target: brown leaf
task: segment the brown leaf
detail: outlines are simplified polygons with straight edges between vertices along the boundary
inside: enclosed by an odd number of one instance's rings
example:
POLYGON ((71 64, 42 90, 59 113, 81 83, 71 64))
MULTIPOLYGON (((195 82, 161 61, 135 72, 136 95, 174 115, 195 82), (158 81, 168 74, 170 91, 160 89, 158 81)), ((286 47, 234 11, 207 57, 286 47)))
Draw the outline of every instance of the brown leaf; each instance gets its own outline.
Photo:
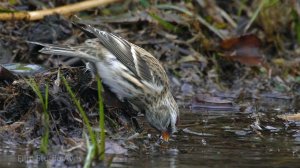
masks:
POLYGON ((223 50, 225 50, 224 57, 247 65, 264 66, 264 59, 262 53, 260 49, 261 43, 260 39, 256 36, 252 34, 248 35, 244 35, 240 37, 227 39, 228 40, 223 40, 220 45, 223 50))

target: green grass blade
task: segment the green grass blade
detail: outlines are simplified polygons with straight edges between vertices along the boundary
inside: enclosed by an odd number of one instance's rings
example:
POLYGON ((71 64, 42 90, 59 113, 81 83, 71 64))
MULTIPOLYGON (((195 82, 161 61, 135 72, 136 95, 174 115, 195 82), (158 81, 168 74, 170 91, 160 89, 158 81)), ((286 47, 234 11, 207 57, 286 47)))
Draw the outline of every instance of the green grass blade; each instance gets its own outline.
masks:
POLYGON ((33 90, 38 97, 42 105, 43 111, 43 120, 45 132, 43 136, 42 137, 41 142, 40 149, 42 153, 47 153, 48 151, 48 147, 50 130, 49 129, 50 125, 48 109, 48 102, 49 92, 49 88, 48 84, 46 84, 45 93, 45 97, 43 97, 40 89, 34 79, 30 78, 32 79, 26 80, 26 81, 28 84, 33 90))
POLYGON ((179 32, 179 29, 177 27, 170 23, 171 22, 166 21, 159 16, 153 13, 149 13, 149 14, 154 20, 158 21, 159 24, 163 26, 163 27, 169 31, 175 32, 179 32))
MULTIPOLYGON (((93 145, 98 146, 97 143, 96 137, 89 122, 88 118, 79 101, 76 97, 65 78, 63 76, 61 77, 64 84, 66 88, 78 110, 79 111, 85 125, 86 126, 90 137, 93 145)), ((97 152, 97 147, 94 154, 94 156, 95 156, 97 152)))
POLYGON ((99 104, 98 102, 99 108, 99 120, 100 132, 101 142, 100 151, 99 151, 101 155, 101 160, 104 160, 105 156, 105 125, 104 121, 105 121, 104 109, 102 93, 103 88, 102 85, 101 80, 98 76, 96 77, 97 81, 98 94, 98 98, 99 104))
POLYGON ((86 168, 90 168, 94 157, 95 155, 96 148, 95 144, 91 144, 89 143, 89 139, 87 135, 85 134, 83 135, 85 135, 87 150, 87 154, 84 165, 83 167, 86 168))

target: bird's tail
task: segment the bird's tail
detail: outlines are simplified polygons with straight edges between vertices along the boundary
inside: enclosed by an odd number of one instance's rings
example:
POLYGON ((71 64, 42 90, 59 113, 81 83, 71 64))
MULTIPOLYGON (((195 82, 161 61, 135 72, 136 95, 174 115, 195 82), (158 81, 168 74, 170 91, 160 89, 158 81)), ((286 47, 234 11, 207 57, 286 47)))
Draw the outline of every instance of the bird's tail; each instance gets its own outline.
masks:
POLYGON ((67 46, 60 46, 52 44, 49 44, 37 42, 27 41, 28 43, 35 44, 40 46, 44 46, 43 47, 39 52, 46 54, 60 55, 71 56, 75 56, 76 54, 76 50, 73 49, 67 46))
POLYGON ((69 46, 61 46, 53 44, 42 43, 38 42, 26 41, 29 43, 38 45, 43 47, 39 52, 46 54, 58 55, 74 57, 78 57, 89 61, 100 61, 95 57, 90 55, 86 52, 83 51, 78 48, 76 48, 69 46))

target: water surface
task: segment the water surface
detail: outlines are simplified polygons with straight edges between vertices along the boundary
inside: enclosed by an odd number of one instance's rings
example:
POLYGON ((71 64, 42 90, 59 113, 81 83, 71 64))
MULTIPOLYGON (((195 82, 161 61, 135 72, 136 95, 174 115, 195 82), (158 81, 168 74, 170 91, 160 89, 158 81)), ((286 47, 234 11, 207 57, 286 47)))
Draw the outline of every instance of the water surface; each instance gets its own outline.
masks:
MULTIPOLYGON (((299 167, 300 159, 300 135, 299 122, 291 122, 278 119, 276 115, 296 112, 296 102, 289 100, 268 99, 270 98, 255 102, 244 102, 244 108, 227 108, 223 111, 219 109, 196 108, 192 109, 181 109, 181 121, 179 127, 179 132, 173 136, 169 144, 165 145, 152 144, 145 139, 144 149, 130 150, 124 155, 114 155, 112 160, 111 167, 158 167, 162 168, 167 167, 256 167, 299 167)), ((26 150, 15 148, 11 149, 9 145, 3 145, 0 151, 0 167, 45 167, 47 163, 43 162, 32 163, 28 162, 21 162, 24 157, 30 156, 26 150)))

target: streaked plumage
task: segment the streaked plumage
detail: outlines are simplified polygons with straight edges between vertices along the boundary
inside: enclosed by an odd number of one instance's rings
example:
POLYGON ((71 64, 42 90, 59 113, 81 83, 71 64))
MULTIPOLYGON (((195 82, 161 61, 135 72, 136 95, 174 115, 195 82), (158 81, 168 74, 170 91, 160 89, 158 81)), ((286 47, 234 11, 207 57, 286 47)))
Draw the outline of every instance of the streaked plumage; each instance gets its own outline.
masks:
POLYGON ((146 117, 150 124, 162 133, 164 140, 168 140, 170 134, 174 133, 176 130, 176 124, 179 114, 178 107, 170 91, 168 78, 163 68, 157 59, 145 50, 111 33, 105 32, 88 25, 82 25, 74 24, 81 29, 91 37, 95 37, 93 39, 89 39, 79 46, 61 46, 34 42, 30 42, 45 47, 40 50, 41 53, 69 56, 82 58, 92 64, 101 78, 104 84, 108 86, 112 92, 116 94, 121 101, 127 101, 136 109, 144 112, 146 117))

